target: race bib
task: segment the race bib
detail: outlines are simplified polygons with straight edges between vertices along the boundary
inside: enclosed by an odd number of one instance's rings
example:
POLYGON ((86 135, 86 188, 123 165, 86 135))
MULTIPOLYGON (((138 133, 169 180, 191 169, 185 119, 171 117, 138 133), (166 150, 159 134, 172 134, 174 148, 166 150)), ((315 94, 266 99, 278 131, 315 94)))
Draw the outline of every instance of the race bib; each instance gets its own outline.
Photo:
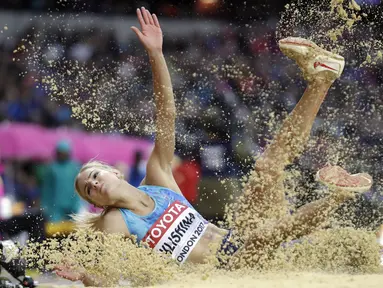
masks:
POLYGON ((181 264, 185 261, 204 233, 207 227, 206 221, 200 216, 198 212, 183 204, 179 201, 176 201, 171 204, 152 226, 142 240, 156 251, 171 254, 173 259, 174 259, 181 264))

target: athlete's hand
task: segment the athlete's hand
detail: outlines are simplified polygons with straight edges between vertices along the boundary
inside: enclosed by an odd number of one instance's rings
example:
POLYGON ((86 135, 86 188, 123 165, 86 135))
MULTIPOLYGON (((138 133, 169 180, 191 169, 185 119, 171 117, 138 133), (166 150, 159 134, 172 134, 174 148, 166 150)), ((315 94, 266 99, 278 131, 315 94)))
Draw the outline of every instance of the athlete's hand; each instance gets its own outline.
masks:
POLYGON ((136 34, 141 42, 144 46, 148 53, 158 52, 162 52, 163 38, 163 34, 158 20, 156 14, 150 14, 150 12, 143 7, 141 9, 137 9, 137 16, 141 27, 141 31, 136 27, 130 27, 136 34))
POLYGON ((56 265, 54 268, 55 273, 59 276, 68 280, 75 281, 81 281, 83 282, 86 278, 86 274, 85 270, 81 271, 76 271, 73 267, 68 264, 64 264, 60 265, 56 265))

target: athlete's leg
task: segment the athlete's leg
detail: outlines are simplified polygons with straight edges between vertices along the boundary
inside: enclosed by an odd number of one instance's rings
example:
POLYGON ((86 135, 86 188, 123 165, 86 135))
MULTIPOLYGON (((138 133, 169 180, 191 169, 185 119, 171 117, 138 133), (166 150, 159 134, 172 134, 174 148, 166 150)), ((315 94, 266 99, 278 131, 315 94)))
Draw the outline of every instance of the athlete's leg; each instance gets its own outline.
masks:
MULTIPOLYGON (((248 181, 244 188, 244 193, 239 201, 242 202, 238 207, 237 219, 241 219, 241 214, 248 213, 246 209, 251 208, 255 223, 261 218, 278 216, 278 212, 282 212, 285 206, 285 196, 283 186, 283 171, 286 165, 292 162, 292 160, 300 154, 304 147, 310 134, 313 123, 321 105, 324 100, 328 90, 336 78, 340 76, 344 66, 344 61, 343 57, 328 52, 320 48, 310 41, 298 38, 288 38, 280 41, 280 48, 286 55, 295 60, 302 70, 306 79, 308 82, 308 86, 302 97, 296 107, 284 122, 282 127, 266 150, 257 161, 256 165, 250 176, 248 181)), ((256 225, 250 225, 246 222, 246 226, 252 230, 256 225)), ((237 223, 241 227, 241 223, 237 223)))
POLYGON ((334 193, 327 197, 308 204, 302 207, 292 216, 288 215, 277 221, 272 220, 265 222, 252 233, 245 242, 240 251, 231 258, 229 264, 231 268, 249 266, 251 267, 256 266, 261 267, 271 260, 272 254, 283 243, 293 239, 297 239, 314 231, 326 223, 329 214, 345 201, 354 197, 353 192, 342 191, 338 191, 338 193, 334 193))
POLYGON ((336 190, 327 197, 305 205, 298 209, 292 216, 288 215, 276 221, 271 219, 258 228, 246 239, 242 249, 251 253, 241 253, 233 259, 231 264, 234 265, 240 261, 244 261, 249 265, 255 265, 261 261, 267 261, 270 254, 283 243, 290 240, 299 238, 309 234, 326 224, 330 214, 332 212, 344 202, 355 197, 355 192, 363 193, 369 190, 372 185, 372 179, 370 175, 362 173, 352 175, 340 167, 330 166, 320 170, 317 175, 317 180, 330 187, 334 187, 336 190))
POLYGON ((251 173, 249 179, 244 188, 244 193, 245 201, 251 201, 252 206, 256 204, 258 216, 263 218, 263 211, 269 211, 271 205, 275 211, 282 211, 281 207, 285 205, 285 195, 283 185, 283 169, 302 151, 310 133, 313 122, 321 104, 322 103, 332 82, 326 82, 320 79, 318 80, 314 79, 308 86, 303 96, 295 108, 286 120, 285 120, 281 129, 275 137, 273 141, 257 161, 254 169, 251 173))

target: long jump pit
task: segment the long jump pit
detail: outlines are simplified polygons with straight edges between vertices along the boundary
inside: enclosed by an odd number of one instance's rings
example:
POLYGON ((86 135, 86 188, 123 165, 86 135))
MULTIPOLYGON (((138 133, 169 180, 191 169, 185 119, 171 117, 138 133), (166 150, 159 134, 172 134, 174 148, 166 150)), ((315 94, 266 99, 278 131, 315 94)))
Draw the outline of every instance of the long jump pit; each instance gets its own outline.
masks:
MULTIPOLYGON (((269 273, 237 277, 234 274, 214 276, 204 279, 195 276, 191 277, 185 277, 183 283, 170 281, 166 283, 158 285, 145 287, 159 287, 168 288, 172 287, 177 288, 182 287, 209 288, 207 287, 238 288, 254 287, 261 288, 297 288, 301 287, 320 288, 336 287, 343 288, 373 288, 381 287, 383 280, 383 275, 376 274, 372 275, 327 274, 323 273, 285 273, 282 272, 278 273, 269 273)), ((50 282, 40 283, 39 287, 82 287, 82 283, 66 281, 59 279, 52 279, 51 277, 50 282)))
MULTIPOLYGON (((163 255, 135 245, 130 241, 116 235, 101 240, 86 233, 81 233, 66 239, 58 244, 54 238, 43 245, 29 246, 25 254, 25 258, 33 258, 45 268, 58 263, 71 261, 73 267, 83 267, 92 274, 108 280, 103 287, 221 287, 235 288, 254 287, 284 287, 288 288, 303 287, 337 287, 341 288, 352 287, 381 287, 383 280, 383 271, 381 263, 380 246, 375 233, 346 228, 334 230, 324 230, 310 236, 310 241, 303 241, 290 247, 278 249, 264 266, 263 270, 245 267, 230 271, 210 264, 201 264, 197 265, 185 264, 180 266, 163 255)), ((41 274, 30 275, 39 282, 39 287, 83 287, 81 281, 73 282, 60 278, 52 272, 46 272, 41 274)))

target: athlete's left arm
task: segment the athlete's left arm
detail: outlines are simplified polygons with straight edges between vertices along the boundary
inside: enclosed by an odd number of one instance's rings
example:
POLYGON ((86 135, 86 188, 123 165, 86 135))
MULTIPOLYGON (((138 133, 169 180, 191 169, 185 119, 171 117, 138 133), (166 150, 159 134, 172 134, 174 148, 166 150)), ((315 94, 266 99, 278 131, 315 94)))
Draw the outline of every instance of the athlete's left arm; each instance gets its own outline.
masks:
POLYGON ((180 192, 178 187, 174 180, 172 173, 171 163, 173 159, 175 147, 175 125, 176 111, 172 85, 170 76, 164 56, 162 52, 163 38, 161 27, 155 14, 151 15, 145 8, 137 9, 137 15, 142 31, 135 27, 131 28, 137 35, 139 39, 144 46, 148 53, 152 69, 155 102, 156 106, 156 136, 154 149, 149 159, 147 167, 147 172, 145 184, 157 185, 167 187, 178 192, 180 192))

